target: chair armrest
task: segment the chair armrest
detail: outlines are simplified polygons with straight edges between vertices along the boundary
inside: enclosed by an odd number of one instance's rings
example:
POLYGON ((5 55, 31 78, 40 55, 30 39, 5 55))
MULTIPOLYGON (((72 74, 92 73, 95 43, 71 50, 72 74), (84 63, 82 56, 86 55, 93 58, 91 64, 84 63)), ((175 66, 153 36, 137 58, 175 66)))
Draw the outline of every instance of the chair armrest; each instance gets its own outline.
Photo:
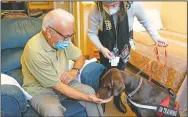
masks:
MULTIPOLYGON (((10 85, 4 84, 6 85, 1 85, 1 99, 9 99, 7 98, 15 100, 12 102, 17 102, 19 107, 19 109, 21 112, 25 112, 27 109, 27 101, 23 93, 20 88, 14 85, 10 85)), ((9 102, 2 102, 2 108, 4 104, 7 105, 6 103, 11 103, 9 102)))
POLYGON ((100 77, 103 72, 105 68, 104 65, 100 64, 96 62, 92 62, 88 64, 83 68, 83 69, 81 73, 81 83, 88 85, 95 89, 96 93, 98 91, 99 87, 99 83, 100 77))

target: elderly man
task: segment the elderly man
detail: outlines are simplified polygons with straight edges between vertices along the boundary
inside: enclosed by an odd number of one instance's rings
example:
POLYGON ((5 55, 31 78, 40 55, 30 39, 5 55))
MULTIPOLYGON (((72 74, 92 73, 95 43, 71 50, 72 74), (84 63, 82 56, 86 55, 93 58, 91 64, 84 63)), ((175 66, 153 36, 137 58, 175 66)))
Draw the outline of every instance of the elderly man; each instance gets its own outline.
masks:
POLYGON ((94 89, 89 86, 82 84, 78 82, 74 79, 79 73, 79 69, 84 65, 85 59, 82 54, 80 49, 76 47, 71 43, 71 38, 75 35, 74 28, 74 18, 71 14, 64 10, 60 9, 56 9, 51 11, 44 17, 42 25, 42 31, 30 39, 25 46, 23 54, 21 58, 22 70, 24 78, 23 79, 24 82, 23 87, 29 94, 33 96, 31 100, 31 104, 38 113, 43 116, 63 116, 63 114, 66 109, 61 105, 60 101, 67 97, 75 99, 82 105, 86 108, 87 116, 103 116, 102 108, 100 104, 102 100, 96 97, 94 89), (69 59, 75 61, 75 63, 72 70, 68 71, 68 63, 69 59))

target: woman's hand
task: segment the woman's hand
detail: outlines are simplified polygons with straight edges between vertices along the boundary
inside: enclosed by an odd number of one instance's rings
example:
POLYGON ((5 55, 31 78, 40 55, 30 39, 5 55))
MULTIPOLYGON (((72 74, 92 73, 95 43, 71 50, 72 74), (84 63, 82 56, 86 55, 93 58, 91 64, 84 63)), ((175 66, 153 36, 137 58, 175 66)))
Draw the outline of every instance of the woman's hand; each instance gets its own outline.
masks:
POLYGON ((160 47, 167 47, 168 45, 167 41, 165 39, 161 38, 157 39, 153 39, 153 40, 157 46, 158 45, 160 47))
POLYGON ((106 48, 105 47, 101 47, 99 50, 101 53, 102 51, 102 53, 105 58, 112 59, 114 55, 106 48))

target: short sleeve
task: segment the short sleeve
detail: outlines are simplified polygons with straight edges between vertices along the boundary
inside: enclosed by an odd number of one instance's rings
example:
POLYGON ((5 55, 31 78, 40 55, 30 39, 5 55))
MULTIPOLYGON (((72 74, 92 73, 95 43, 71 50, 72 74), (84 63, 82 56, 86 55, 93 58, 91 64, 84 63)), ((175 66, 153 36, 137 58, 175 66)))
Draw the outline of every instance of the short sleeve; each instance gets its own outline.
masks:
POLYGON ((79 50, 81 49, 75 46, 75 45, 71 43, 67 49, 65 49, 65 52, 68 59, 71 60, 76 61, 82 54, 81 50, 79 50))

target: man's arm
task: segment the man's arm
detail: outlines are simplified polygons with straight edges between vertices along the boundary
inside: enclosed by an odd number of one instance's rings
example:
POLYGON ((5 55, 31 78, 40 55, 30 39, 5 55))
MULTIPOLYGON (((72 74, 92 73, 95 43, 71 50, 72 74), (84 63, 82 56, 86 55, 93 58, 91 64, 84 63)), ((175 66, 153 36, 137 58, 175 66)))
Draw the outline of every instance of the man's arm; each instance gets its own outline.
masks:
POLYGON ((67 85, 62 83, 59 83, 54 86, 52 88, 60 92, 60 93, 65 95, 69 97, 74 99, 81 100, 92 101, 89 99, 89 95, 83 93, 79 91, 78 91, 75 89, 67 85))
MULTIPOLYGON (((75 62, 73 66, 73 68, 81 69, 83 66, 85 62, 85 58, 80 49, 81 48, 79 48, 75 46, 73 46, 75 45, 71 43, 69 47, 65 50, 67 58, 70 60, 74 61, 75 62)), ((78 75, 78 70, 74 69, 71 70, 66 73, 69 73, 73 79, 78 75)), ((60 76, 63 77, 64 77, 64 75, 60 76)))
POLYGON ((59 83, 54 86, 52 88, 60 92, 60 93, 65 95, 71 98, 78 100, 91 101, 89 102, 101 103, 102 101, 102 100, 98 98, 94 95, 91 95, 85 94, 67 85, 62 83, 59 83))
POLYGON ((78 69, 81 69, 83 66, 85 62, 85 58, 82 54, 75 62, 73 66, 73 67, 74 68, 69 71, 65 72, 62 74, 60 79, 62 80, 60 81, 66 84, 68 84, 71 80, 75 79, 79 72, 78 73, 78 69))
POLYGON ((73 68, 77 68, 81 69, 83 66, 85 62, 85 57, 86 56, 82 55, 75 61, 73 68))

